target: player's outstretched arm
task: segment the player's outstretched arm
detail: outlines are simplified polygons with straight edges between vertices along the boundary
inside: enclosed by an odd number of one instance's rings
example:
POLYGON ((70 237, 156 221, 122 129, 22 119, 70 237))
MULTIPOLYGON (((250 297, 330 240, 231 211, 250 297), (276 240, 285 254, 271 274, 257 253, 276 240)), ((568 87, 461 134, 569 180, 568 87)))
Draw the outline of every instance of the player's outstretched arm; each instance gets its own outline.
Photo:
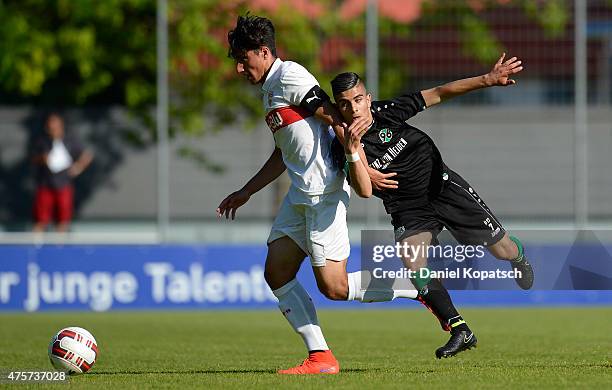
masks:
POLYGON ((221 202, 216 211, 218 217, 225 215, 227 220, 231 216, 231 220, 235 219, 236 210, 247 202, 251 196, 263 188, 278 177, 285 171, 286 167, 282 159, 282 154, 280 148, 276 148, 263 166, 247 183, 243 188, 229 195, 221 202))
POLYGON ((506 53, 503 53, 493 67, 491 71, 486 74, 479 76, 458 80, 426 90, 421 91, 427 107, 437 104, 449 99, 469 92, 477 89, 495 86, 507 86, 515 84, 515 80, 511 78, 514 74, 521 72, 523 69, 522 62, 516 56, 504 61, 506 53))

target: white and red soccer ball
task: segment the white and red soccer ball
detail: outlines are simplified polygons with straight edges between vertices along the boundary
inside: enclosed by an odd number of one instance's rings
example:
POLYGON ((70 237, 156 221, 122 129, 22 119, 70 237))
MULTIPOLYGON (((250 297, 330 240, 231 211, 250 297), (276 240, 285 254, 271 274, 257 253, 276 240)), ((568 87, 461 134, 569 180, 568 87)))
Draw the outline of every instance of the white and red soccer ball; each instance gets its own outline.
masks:
POLYGON ((54 335, 49 345, 48 352, 49 357, 52 364, 56 369, 71 374, 82 374, 90 370, 97 358, 98 354, 98 349, 96 340, 90 332, 80 327, 68 327, 61 330, 54 335))

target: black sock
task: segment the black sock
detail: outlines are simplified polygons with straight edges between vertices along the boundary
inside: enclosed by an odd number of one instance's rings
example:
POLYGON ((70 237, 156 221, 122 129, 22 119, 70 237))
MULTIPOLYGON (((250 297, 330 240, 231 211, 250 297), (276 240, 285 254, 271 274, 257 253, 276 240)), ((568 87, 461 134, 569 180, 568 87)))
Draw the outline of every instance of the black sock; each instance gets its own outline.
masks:
POLYGON ((466 323, 459 314, 453 304, 447 290, 438 279, 431 279, 429 283, 419 292, 419 299, 439 320, 443 330, 452 332, 466 330, 470 330, 466 323))

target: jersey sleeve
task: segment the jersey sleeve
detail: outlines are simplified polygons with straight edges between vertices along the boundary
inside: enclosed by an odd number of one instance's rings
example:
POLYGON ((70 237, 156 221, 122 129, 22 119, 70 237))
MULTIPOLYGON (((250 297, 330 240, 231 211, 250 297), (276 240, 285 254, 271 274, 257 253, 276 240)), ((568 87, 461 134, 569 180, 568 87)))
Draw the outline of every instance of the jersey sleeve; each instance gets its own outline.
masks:
POLYGON ((426 104, 420 91, 415 93, 405 94, 393 99, 377 101, 373 101, 371 106, 374 116, 394 124, 401 124, 426 108, 426 104))
POLYGON ((296 64, 296 66, 292 66, 288 69, 284 71, 280 78, 282 89, 283 97, 290 105, 299 106, 310 90, 314 87, 319 85, 315 77, 308 72, 305 68, 296 64))

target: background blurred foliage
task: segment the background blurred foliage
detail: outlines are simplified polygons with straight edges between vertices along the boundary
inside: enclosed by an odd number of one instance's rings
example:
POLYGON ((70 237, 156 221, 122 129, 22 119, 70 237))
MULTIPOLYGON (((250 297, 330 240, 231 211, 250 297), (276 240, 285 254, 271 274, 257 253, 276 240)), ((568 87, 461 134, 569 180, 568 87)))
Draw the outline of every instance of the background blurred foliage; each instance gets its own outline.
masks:
MULTIPOLYGON (((0 0, 0 104, 32 104, 44 106, 105 105, 124 105, 144 123, 145 132, 136 137, 145 142, 154 141, 155 128, 152 114, 156 99, 156 0, 0 0)), ((279 2, 276 8, 258 9, 246 0, 169 0, 171 111, 171 135, 200 136, 223 125, 238 123, 245 127, 262 121, 262 113, 258 90, 234 76, 234 62, 227 57, 226 32, 234 25, 236 16, 250 10, 255 14, 270 17, 277 28, 277 47, 282 58, 299 62, 316 75, 324 89, 336 73, 349 69, 365 75, 364 52, 365 18, 363 14, 351 20, 341 20, 338 11, 344 1, 314 0, 310 2, 324 11, 318 16, 304 15, 288 0, 279 2), (330 65, 322 53, 331 40, 338 43, 332 47, 340 52, 343 62, 330 65)), ((465 54, 487 64, 496 59, 503 47, 478 14, 492 7, 521 7, 553 36, 564 32, 571 16, 567 1, 560 0, 431 0, 424 1, 419 25, 432 27, 450 23, 458 29, 465 54)), ((399 92, 407 78, 405 65, 385 66, 381 75, 379 96, 388 97, 399 92)), ((379 23, 381 43, 391 37, 410 37, 412 26, 395 22, 381 16, 379 23)), ((380 57, 394 62, 394 53, 383 45, 380 50, 380 57)))

